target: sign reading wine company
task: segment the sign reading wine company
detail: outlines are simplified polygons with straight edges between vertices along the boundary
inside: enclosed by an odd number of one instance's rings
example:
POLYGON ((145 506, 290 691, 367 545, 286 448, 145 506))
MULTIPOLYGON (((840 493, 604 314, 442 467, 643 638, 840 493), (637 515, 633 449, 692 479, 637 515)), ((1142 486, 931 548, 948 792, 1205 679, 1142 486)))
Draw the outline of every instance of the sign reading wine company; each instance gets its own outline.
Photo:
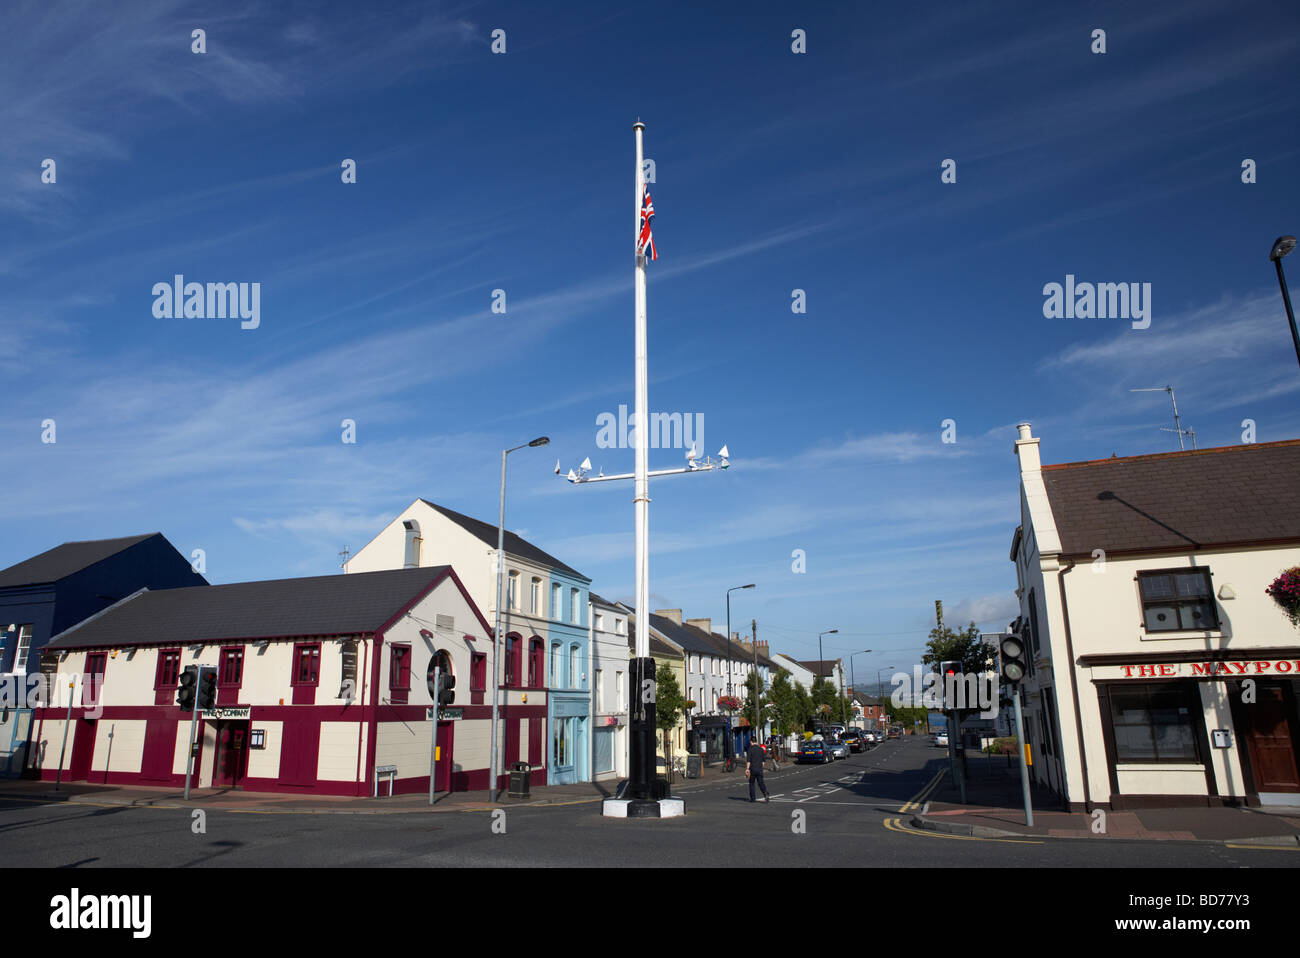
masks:
POLYGON ((251 707, 220 707, 212 709, 200 711, 200 718, 211 721, 220 720, 249 720, 251 712, 251 707))

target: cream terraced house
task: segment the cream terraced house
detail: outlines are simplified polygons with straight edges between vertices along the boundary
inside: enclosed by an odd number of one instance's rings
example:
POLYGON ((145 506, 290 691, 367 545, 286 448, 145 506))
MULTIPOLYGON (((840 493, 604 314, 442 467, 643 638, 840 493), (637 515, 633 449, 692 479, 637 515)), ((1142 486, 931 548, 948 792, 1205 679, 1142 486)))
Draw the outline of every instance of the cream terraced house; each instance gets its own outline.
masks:
POLYGON ((1010 557, 1016 567, 1021 614, 1011 627, 1028 641, 1030 668, 1022 687, 1034 779, 1055 792, 1068 810, 1187 804, 1300 805, 1300 635, 1265 590, 1283 570, 1300 564, 1300 440, 1045 465, 1029 425, 1021 423, 1015 447, 1020 469, 1021 522, 1012 539, 1010 557))
MULTIPOLYGON (((564 784, 591 780, 592 744, 589 579, 519 535, 504 532, 505 561, 499 748, 500 789, 508 788, 510 767, 517 762, 529 763, 531 784, 564 784)), ((497 527, 424 499, 416 499, 344 565, 347 573, 448 564, 455 568, 478 607, 495 628, 497 600, 497 527)), ((493 699, 488 685, 487 704, 493 699)))

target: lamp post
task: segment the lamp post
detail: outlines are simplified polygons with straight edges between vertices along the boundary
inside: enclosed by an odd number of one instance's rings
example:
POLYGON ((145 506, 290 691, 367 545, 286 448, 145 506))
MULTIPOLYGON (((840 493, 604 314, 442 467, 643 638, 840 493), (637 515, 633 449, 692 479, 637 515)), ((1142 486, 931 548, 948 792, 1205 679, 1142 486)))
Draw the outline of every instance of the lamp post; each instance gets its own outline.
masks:
MULTIPOLYGON (((818 667, 819 673, 822 668, 824 663, 824 656, 822 648, 822 637, 827 634, 838 634, 838 629, 833 629, 820 633, 818 637, 819 645, 819 654, 818 667)), ((820 674, 818 677, 821 678, 820 674)))
MULTIPOLYGON (((732 671, 731 644, 732 634, 730 620, 730 592, 754 588, 756 584, 753 583, 730 589, 726 592, 727 612, 727 679, 727 692, 729 699, 732 694, 732 671)), ((730 725, 730 718, 728 718, 728 757, 734 753, 734 744, 731 740, 732 732, 730 725)))
MULTIPOLYGON (((883 703, 880 701, 883 697, 883 684, 881 677, 883 671, 892 669, 896 667, 884 667, 878 670, 878 683, 877 696, 881 711, 881 718, 884 714, 883 703)), ((879 716, 878 718, 878 725, 879 723, 879 716)))
POLYGON ((1283 272, 1281 260, 1296 247, 1296 236, 1287 235, 1278 238, 1275 242, 1270 253, 1270 258, 1275 264, 1279 282, 1290 326, 1298 362, 1300 362, 1300 334, 1297 330, 1296 322, 1283 272))
POLYGON ((851 678, 851 683, 856 696, 857 688, 855 680, 854 663, 853 659, 858 654, 871 654, 872 650, 864 650, 850 654, 851 678))
POLYGON ((549 437, 542 436, 522 445, 503 450, 501 458, 501 470, 497 560, 497 591, 493 659, 494 674, 491 731, 491 745, 489 799, 495 803, 498 795, 498 736, 500 685, 502 680, 501 657, 503 617, 504 561, 504 523, 507 457, 509 453, 525 447, 537 447, 549 444, 549 437))

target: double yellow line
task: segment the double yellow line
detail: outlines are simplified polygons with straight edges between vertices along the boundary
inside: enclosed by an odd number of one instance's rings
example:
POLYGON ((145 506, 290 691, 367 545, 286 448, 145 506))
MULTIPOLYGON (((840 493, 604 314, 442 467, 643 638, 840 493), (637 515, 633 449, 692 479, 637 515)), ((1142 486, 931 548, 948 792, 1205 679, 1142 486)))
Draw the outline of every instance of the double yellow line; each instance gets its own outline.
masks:
MULTIPOLYGON (((883 821, 885 829, 910 835, 952 840, 996 842, 1028 844, 1045 844, 1040 840, 1005 839, 958 835, 911 828, 904 826, 900 818, 890 818, 883 821)), ((946 768, 939 771, 929 783, 915 796, 900 808, 900 813, 906 813, 919 809, 937 787, 948 772, 946 768)))

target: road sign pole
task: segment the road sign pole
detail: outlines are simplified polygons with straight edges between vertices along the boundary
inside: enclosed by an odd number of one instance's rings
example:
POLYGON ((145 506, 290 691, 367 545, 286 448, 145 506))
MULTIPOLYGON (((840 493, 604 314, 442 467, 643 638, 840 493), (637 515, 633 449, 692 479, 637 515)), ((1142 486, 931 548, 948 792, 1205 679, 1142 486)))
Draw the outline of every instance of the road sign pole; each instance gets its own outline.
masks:
POLYGON ((433 697, 434 703, 432 709, 432 735, 431 740, 430 763, 429 805, 434 804, 437 750, 438 727, 440 667, 435 667, 433 681, 434 692, 433 697))
POLYGON ((1014 687, 1014 699, 1017 741, 1020 761, 1022 792, 1026 818, 1026 826, 1033 827, 1033 820, 1028 771, 1025 756, 1025 750, 1022 711, 1019 684, 1014 687))

